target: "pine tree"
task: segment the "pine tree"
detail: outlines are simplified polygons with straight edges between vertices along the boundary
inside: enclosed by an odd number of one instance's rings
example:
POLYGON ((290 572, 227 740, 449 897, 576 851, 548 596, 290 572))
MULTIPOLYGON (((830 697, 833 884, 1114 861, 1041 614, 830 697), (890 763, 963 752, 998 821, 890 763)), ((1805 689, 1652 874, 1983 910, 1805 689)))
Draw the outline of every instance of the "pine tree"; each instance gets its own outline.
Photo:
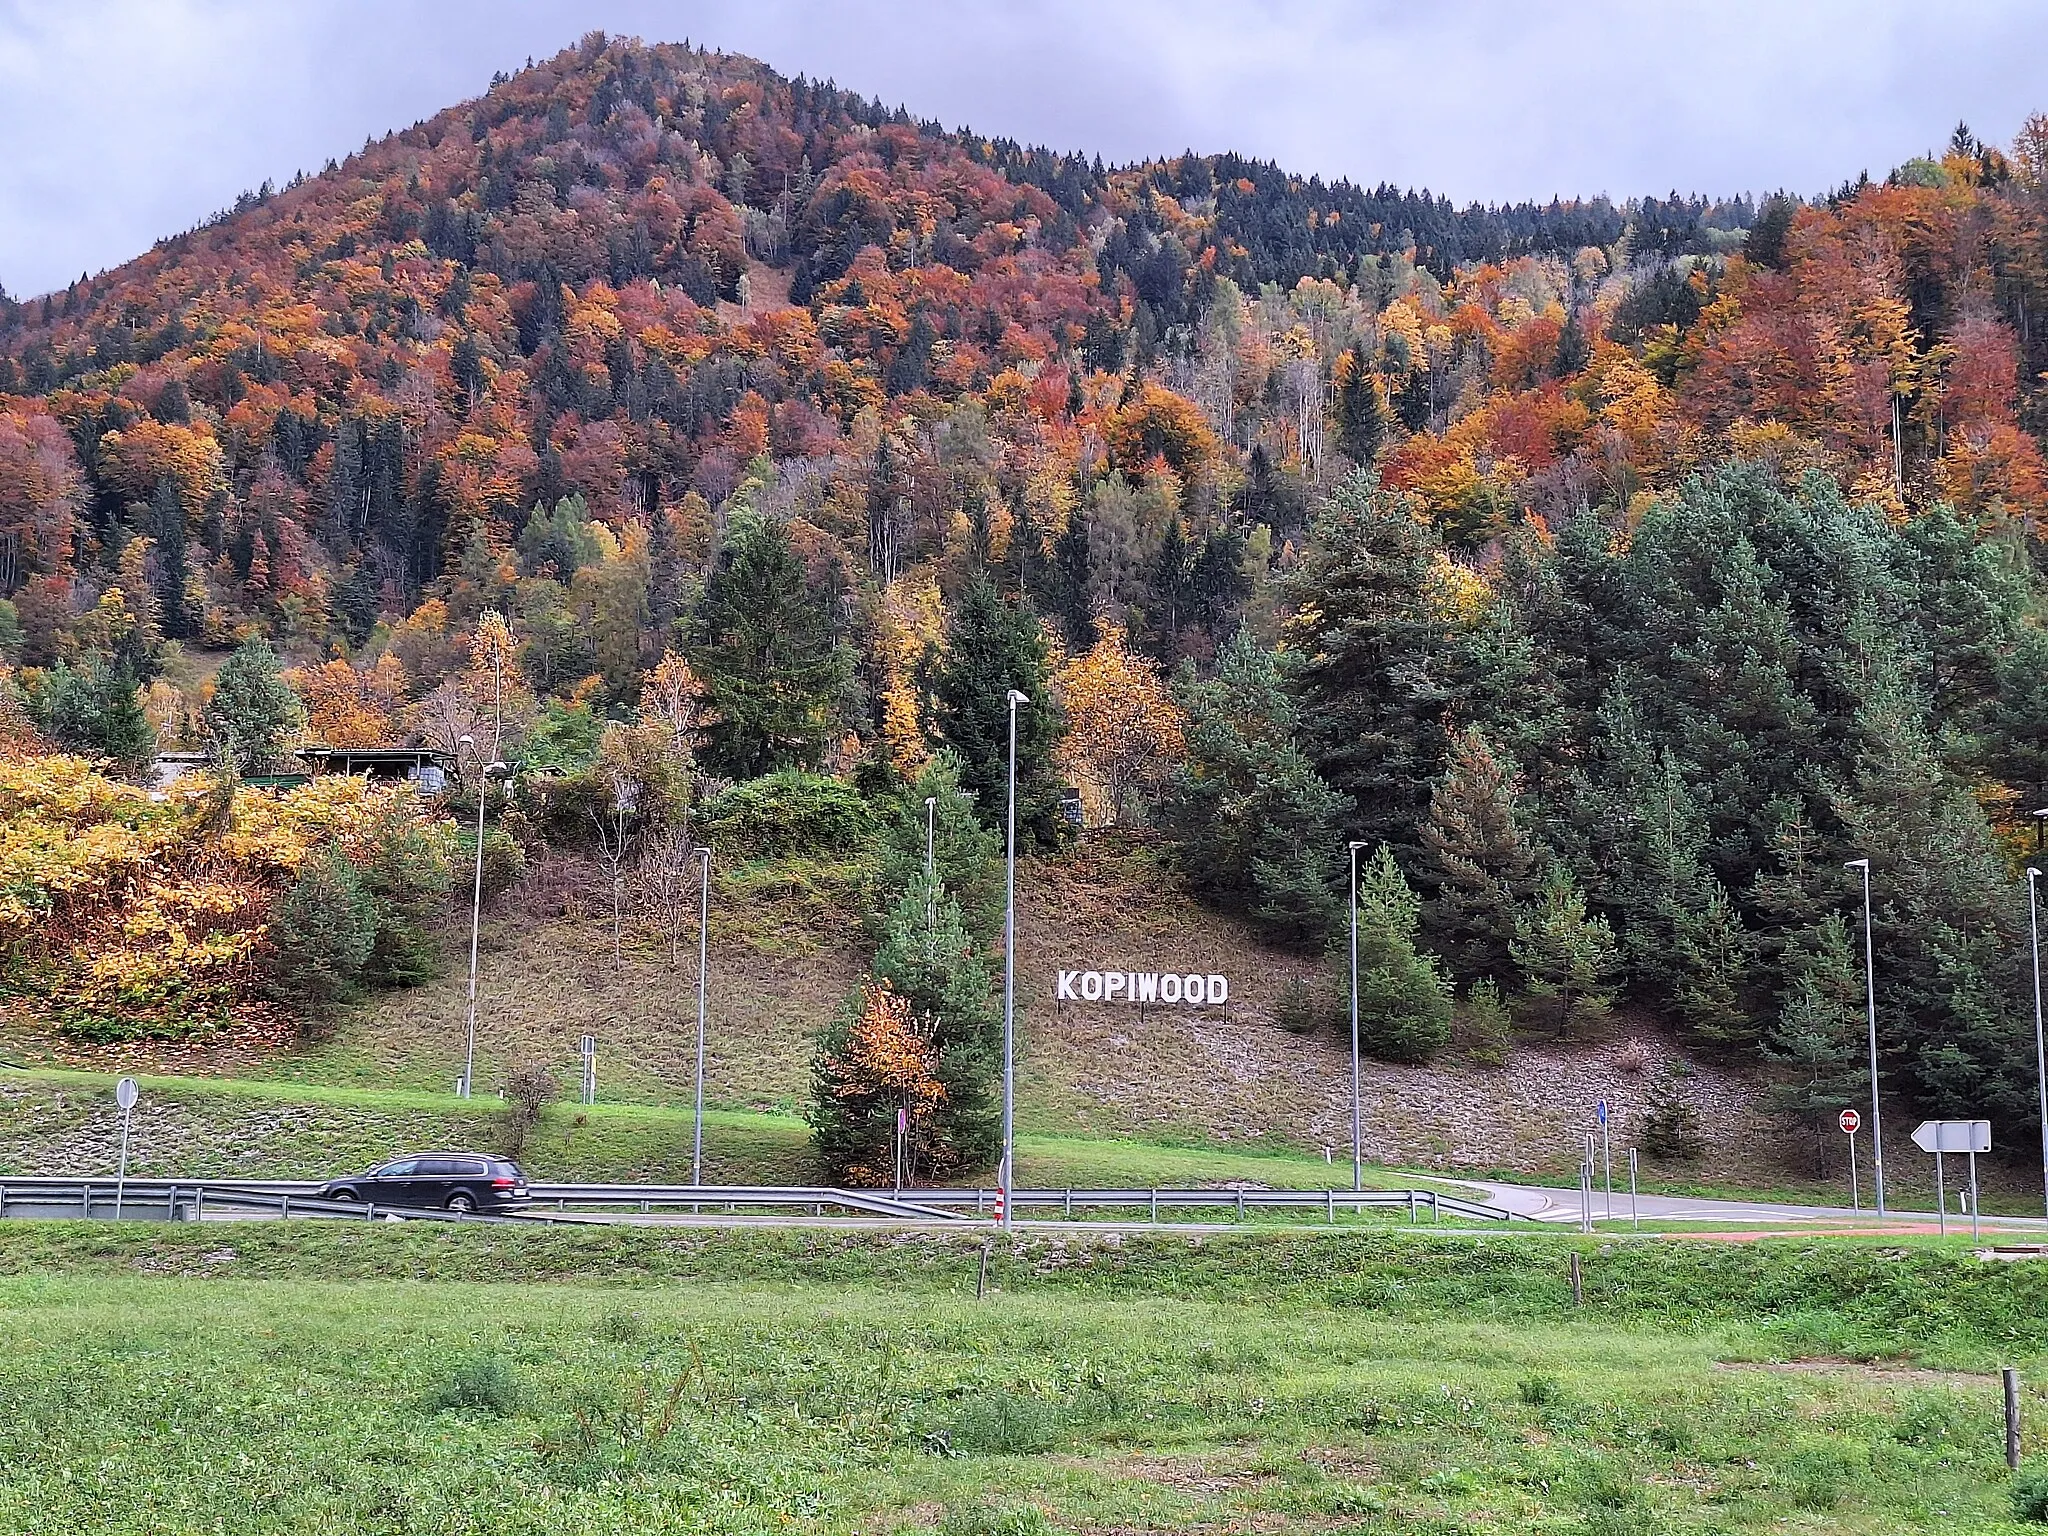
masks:
POLYGON ((216 673, 214 692, 203 714, 208 729, 231 756, 238 772, 247 773, 276 762, 283 756, 293 736, 304 724, 306 714, 297 696, 282 678, 276 657, 267 642, 259 638, 243 643, 216 673))
POLYGON ((1009 795, 1009 693, 1013 688, 1029 700, 1016 708, 1016 782, 1018 838, 1051 847, 1065 834, 1051 762, 1061 727, 1049 689, 1045 644, 1029 611, 1004 601, 984 576, 976 575, 962 594, 948 626, 946 648, 933 677, 933 718, 940 741, 958 755, 962 788, 972 795, 982 824, 998 830, 1004 828, 1009 795))
POLYGON ((1478 727, 1465 727, 1452 740, 1448 765, 1432 794, 1428 818, 1420 830, 1422 883, 1432 896, 1425 909, 1427 930, 1459 978, 1467 982, 1507 977, 1517 907, 1530 893, 1536 856, 1517 816, 1515 776, 1478 727))
POLYGON ((1752 940, 1732 899, 1717 878, 1705 874, 1687 903, 1675 911, 1672 933, 1677 982, 1671 997, 1682 1020, 1702 1038, 1723 1045, 1754 1045, 1762 1029, 1753 1011, 1750 990, 1752 940))
POLYGON ((1778 1015, 1763 1043, 1763 1054, 1778 1076, 1770 1095, 1772 1107, 1812 1137, 1817 1166, 1838 1133, 1835 1123, 1841 1109, 1863 1103, 1867 1096, 1863 977, 1841 914, 1830 912, 1802 935, 1778 1015))
POLYGON ((744 512, 734 518, 697 612, 688 660, 706 686, 714 719, 707 729, 705 759, 714 771, 731 778, 751 778, 784 766, 815 767, 823 756, 835 710, 850 671, 823 607, 807 587, 804 567, 781 524, 744 512))
POLYGON ((1377 376, 1361 352, 1354 350, 1345 353, 1338 361, 1334 405, 1338 449, 1359 466, 1370 466, 1375 460, 1385 435, 1385 411, 1381 403, 1377 376))
POLYGON ((1298 610, 1287 631, 1291 647, 1302 657, 1296 683, 1315 766, 1325 782, 1352 802, 1354 830, 1365 839, 1409 847, 1447 750, 1446 712, 1456 694, 1448 629, 1435 597, 1437 545, 1433 534, 1401 498, 1378 494, 1369 475, 1347 479, 1324 508, 1293 585, 1298 610))
POLYGON ((927 886, 921 871, 890 913, 873 965, 875 975, 909 1002, 937 1051, 936 1073, 946 1093, 936 1113, 936 1130, 947 1168, 990 1166, 1000 1154, 1001 1016, 993 1001, 993 970, 987 950, 968 933, 959 904, 939 881, 927 886))
POLYGON ((1424 1062, 1450 1040, 1452 1015, 1451 988, 1432 957, 1422 956, 1415 947, 1420 925, 1420 902, 1402 874, 1389 847, 1383 843, 1359 868, 1357 925, 1359 1034, 1362 1046, 1378 1059, 1400 1062, 1424 1062))
POLYGON ((194 625, 187 598, 189 568, 186 556, 186 512, 183 495, 176 480, 168 475, 160 478, 151 504, 150 533, 157 547, 157 573, 154 585, 160 611, 160 625, 166 639, 185 639, 191 635, 194 625))
POLYGON ((1619 948, 1606 918, 1589 916, 1584 894, 1562 866, 1552 866, 1531 904, 1519 914, 1515 939, 1511 943, 1510 956, 1523 973, 1529 996, 1548 1004, 1549 1022, 1559 1033, 1568 1033, 1604 1019, 1622 969, 1619 948))
POLYGON ((38 726, 62 748, 110 761, 115 771, 130 778, 140 778, 149 771, 157 750, 156 735, 141 707, 132 675, 92 656, 76 667, 61 662, 46 673, 29 701, 38 726))
POLYGON ((1219 650, 1214 678, 1203 681, 1188 667, 1175 679, 1175 694, 1187 715, 1185 761, 1169 784, 1155 817, 1172 840, 1173 859, 1197 893, 1229 910, 1242 912, 1281 942, 1311 949, 1332 931, 1343 909, 1337 883, 1343 801, 1318 777, 1299 744, 1299 716, 1283 684, 1279 660, 1242 628, 1219 650))

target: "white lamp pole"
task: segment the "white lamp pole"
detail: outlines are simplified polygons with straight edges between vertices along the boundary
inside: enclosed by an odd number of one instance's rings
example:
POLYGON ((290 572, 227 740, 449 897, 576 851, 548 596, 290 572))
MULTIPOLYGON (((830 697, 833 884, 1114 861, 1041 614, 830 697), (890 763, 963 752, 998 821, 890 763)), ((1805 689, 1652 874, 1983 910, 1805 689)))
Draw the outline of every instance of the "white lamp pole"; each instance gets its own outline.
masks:
POLYGON ((936 915, 935 860, 935 819, 936 797, 928 797, 924 802, 927 813, 927 841, 924 870, 927 890, 927 919, 928 941, 935 933, 936 915))
MULTIPOLYGON (((483 766, 478 785, 479 798, 474 869, 471 941, 469 955, 465 1041, 465 1067, 459 1084, 460 1098, 472 1098, 477 1013, 481 888, 484 858, 485 811, 489 781, 493 774, 505 771, 506 764, 493 761, 483 766)), ((466 749, 475 745, 472 736, 464 735, 459 744, 466 749)))
POLYGON ((1015 816, 1017 707, 1031 703, 1027 696, 1014 688, 1008 691, 1008 792, 1006 816, 1006 894, 1003 1053, 1002 1151, 999 1179, 1003 1206, 1002 1226, 1007 1230, 1014 1225, 1013 1191, 1014 1147, 1014 1007, 1015 917, 1015 816))
POLYGON ((705 1068, 708 954, 708 911, 709 879, 712 850, 708 844, 701 847, 702 873, 700 891, 700 947, 698 980, 693 1138, 692 1186, 700 1187, 702 1182, 703 1106, 705 1068))
POLYGON ((2029 899, 2034 1008, 2036 1029, 2037 1077, 2041 1125, 2044 1189, 2044 1199, 2048 1199, 2048 1040, 2044 1040, 2042 983, 2037 882, 2041 873, 2040 868, 2029 866, 2026 871, 2029 899))
POLYGON ((1362 1189, 1362 1117, 1358 996, 1358 919, 1357 914, 1358 852, 1366 843, 1352 840, 1348 845, 1350 865, 1350 1026, 1354 1191, 1362 1189))
POLYGON ((1866 986, 1869 1064, 1871 1083, 1871 1140, 1876 1208, 1880 1222, 1887 1216, 1883 1164, 1877 1027, 1874 988, 1874 951, 1872 933, 1871 876, 1869 859, 1865 858, 1847 862, 1845 868, 1860 869, 1863 883, 1866 962, 1866 986))

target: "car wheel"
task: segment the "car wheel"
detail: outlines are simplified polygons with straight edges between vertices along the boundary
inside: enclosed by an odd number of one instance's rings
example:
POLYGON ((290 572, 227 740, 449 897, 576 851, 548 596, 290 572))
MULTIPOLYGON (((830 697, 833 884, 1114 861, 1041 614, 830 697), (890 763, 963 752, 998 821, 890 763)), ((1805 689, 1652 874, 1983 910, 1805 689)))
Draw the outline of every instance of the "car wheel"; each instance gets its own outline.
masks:
POLYGON ((464 1192, 457 1192, 449 1197, 445 1205, 449 1211, 459 1214, 472 1214, 476 1209, 476 1202, 472 1196, 464 1192))
POLYGON ((331 1193, 326 1198, 336 1201, 353 1203, 359 1198, 353 1190, 343 1189, 331 1193))

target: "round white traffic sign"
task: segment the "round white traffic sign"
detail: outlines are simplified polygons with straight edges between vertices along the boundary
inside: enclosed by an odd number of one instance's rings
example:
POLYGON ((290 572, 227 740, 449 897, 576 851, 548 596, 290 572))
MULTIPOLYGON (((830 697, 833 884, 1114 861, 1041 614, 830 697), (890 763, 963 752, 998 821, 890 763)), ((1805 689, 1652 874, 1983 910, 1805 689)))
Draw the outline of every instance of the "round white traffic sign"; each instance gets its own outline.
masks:
POLYGON ((131 1110, 137 1102, 139 1094, 138 1087, 133 1078, 123 1077, 116 1084, 115 1097, 118 1108, 125 1112, 131 1110))
POLYGON ((1853 1136, 1860 1128, 1861 1120, 1860 1113, 1852 1108, 1841 1110, 1838 1120, 1839 1127, 1845 1133, 1853 1136))

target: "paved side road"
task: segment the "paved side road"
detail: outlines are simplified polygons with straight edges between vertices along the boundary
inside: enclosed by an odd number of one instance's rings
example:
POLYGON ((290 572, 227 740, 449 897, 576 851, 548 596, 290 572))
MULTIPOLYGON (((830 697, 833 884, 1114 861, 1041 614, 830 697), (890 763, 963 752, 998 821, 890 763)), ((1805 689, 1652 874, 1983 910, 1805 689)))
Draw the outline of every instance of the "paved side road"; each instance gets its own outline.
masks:
MULTIPOLYGON (((1859 1222, 1875 1225, 1875 1212, 1867 1205, 1859 1211, 1846 1207, 1709 1199, 1681 1196, 1641 1194, 1635 1208, 1644 1220, 1755 1223, 1859 1222)), ((1541 1222, 1578 1224, 1584 1214, 1579 1190, 1459 1179, 1486 1194, 1488 1202, 1541 1222)), ((2048 1223, 2041 1218, 2023 1218, 1985 1214, 1981 1224, 2008 1233, 2027 1230, 2048 1234, 2048 1223)), ((1936 1212, 1892 1209, 1887 1212, 1888 1222, 1916 1229, 1938 1225, 1936 1212)), ((1630 1197, 1623 1188, 1613 1195, 1612 1220, 1627 1221, 1631 1215, 1630 1197)), ((1595 1188, 1590 1206, 1596 1222, 1609 1219, 1605 1190, 1595 1188)), ((1968 1232, 1969 1216, 1950 1212, 1949 1225, 1951 1232, 1968 1232)))

